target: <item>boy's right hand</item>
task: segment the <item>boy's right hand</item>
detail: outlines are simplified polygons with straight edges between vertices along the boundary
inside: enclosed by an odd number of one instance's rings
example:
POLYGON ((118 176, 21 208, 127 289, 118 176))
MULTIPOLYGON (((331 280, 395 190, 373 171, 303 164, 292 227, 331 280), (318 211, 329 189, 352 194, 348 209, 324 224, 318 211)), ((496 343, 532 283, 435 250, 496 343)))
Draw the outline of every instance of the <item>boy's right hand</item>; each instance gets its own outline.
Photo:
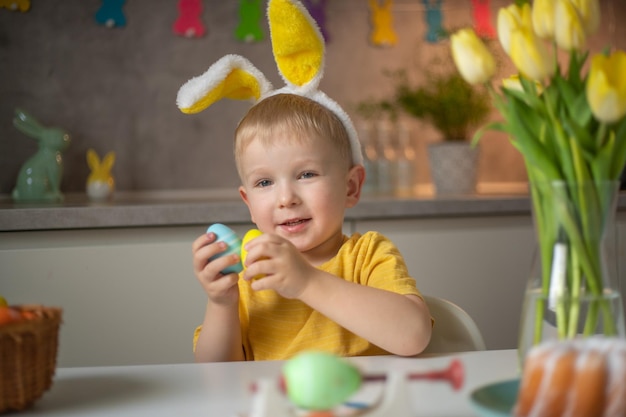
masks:
POLYGON ((227 245, 221 241, 216 241, 216 235, 211 232, 200 236, 193 242, 192 246, 193 264, 194 274, 213 303, 225 305, 232 305, 238 302, 239 293, 237 284, 238 280, 238 273, 232 273, 225 275, 220 272, 226 268, 239 262, 239 256, 235 255, 230 255, 218 257, 211 261, 208 260, 219 253, 223 252, 227 249, 227 245))

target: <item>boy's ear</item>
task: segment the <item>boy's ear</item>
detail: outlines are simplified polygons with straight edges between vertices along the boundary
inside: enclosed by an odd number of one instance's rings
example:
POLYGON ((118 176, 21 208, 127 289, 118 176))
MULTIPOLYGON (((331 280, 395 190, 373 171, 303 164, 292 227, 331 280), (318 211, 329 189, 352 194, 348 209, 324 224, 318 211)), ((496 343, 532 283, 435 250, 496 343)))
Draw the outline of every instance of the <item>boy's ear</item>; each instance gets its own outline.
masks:
POLYGON ((348 173, 347 182, 346 208, 354 207, 360 199, 362 189, 365 179, 366 174, 365 169, 362 165, 358 164, 353 166, 348 173))
POLYGON ((240 196, 244 202, 248 207, 252 223, 254 223, 256 224, 253 217, 252 212, 245 188, 243 186, 239 186, 239 189, 238 189, 240 196))

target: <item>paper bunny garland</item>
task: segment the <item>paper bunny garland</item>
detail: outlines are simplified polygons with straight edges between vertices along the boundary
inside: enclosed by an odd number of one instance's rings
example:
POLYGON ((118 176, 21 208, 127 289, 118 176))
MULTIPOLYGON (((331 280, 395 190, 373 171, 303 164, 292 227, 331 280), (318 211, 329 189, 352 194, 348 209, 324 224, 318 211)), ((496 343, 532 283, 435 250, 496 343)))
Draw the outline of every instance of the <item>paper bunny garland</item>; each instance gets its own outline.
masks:
POLYGON ((473 14, 475 25, 475 30, 478 35, 482 37, 486 37, 491 39, 496 37, 496 31, 491 23, 491 15, 490 0, 472 0, 473 14))
POLYGON ((109 28, 118 27, 123 27, 126 23, 126 19, 122 9, 125 2, 125 0, 102 0, 102 4, 96 13, 95 19, 99 24, 104 25, 109 28))
POLYGON ((317 88, 323 76, 325 57, 325 44, 320 29, 305 7, 297 0, 269 0, 267 10, 273 54, 280 74, 286 85, 276 90, 261 72, 247 59, 238 55, 226 55, 216 62, 204 73, 187 81, 178 91, 177 105, 182 112, 189 114, 200 112, 223 98, 256 102, 273 95, 283 93, 299 95, 315 101, 333 112, 342 121, 350 140, 353 163, 362 164, 363 160, 360 143, 356 131, 348 114, 333 100, 317 88))
POLYGON ((428 29, 425 38, 426 42, 435 43, 444 38, 445 31, 442 27, 443 18, 442 5, 443 0, 422 0, 426 11, 425 18, 428 29))
POLYGON ((235 30, 235 37, 242 41, 249 42, 260 41, 264 39, 263 30, 261 26, 260 21, 263 15, 262 0, 239 0, 239 22, 235 30))
POLYGON ((373 45, 385 47, 393 46, 397 44, 397 35, 393 26, 393 16, 392 14, 393 0, 384 0, 383 4, 379 4, 379 0, 369 0, 369 5, 371 14, 372 30, 370 36, 370 40, 373 45))
POLYGON ((12 11, 16 11, 18 10, 21 12, 26 12, 30 9, 31 3, 30 5, 30 0, 5 0, 0 2, 0 8, 6 8, 12 11))
POLYGON ((194 37, 201 37, 205 35, 206 30, 200 18, 202 13, 203 6, 201 0, 178 0, 178 8, 179 14, 173 25, 173 30, 175 34, 191 38, 194 37))

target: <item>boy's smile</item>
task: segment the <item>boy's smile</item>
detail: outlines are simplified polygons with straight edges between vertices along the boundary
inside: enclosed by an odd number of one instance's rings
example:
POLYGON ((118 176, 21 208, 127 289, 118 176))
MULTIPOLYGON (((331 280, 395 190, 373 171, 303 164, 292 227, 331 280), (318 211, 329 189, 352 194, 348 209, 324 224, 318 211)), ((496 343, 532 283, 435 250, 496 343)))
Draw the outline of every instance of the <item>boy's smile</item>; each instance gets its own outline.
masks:
POLYGON ((309 218, 307 219, 291 219, 279 224, 279 226, 289 233, 295 233, 304 229, 306 225, 313 219, 309 218))

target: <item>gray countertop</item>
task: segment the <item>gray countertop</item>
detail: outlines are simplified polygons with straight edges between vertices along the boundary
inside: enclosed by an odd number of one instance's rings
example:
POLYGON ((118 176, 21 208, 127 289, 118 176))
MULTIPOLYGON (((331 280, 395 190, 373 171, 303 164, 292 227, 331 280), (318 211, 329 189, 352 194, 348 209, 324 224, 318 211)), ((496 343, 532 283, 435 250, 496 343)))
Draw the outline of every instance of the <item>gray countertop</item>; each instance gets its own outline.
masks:
MULTIPOLYGON (((145 193, 117 193, 112 200, 104 203, 90 202, 84 194, 67 195, 63 203, 53 204, 16 204, 8 198, 0 198, 0 232, 15 231, 129 227, 206 225, 217 222, 228 223, 248 223, 250 219, 247 208, 234 190, 214 190, 199 192, 145 193)), ((357 206, 347 211, 345 220, 457 217, 514 215, 530 215, 530 202, 527 194, 474 194, 474 195, 445 197, 428 195, 411 198, 377 197, 363 197, 357 206)), ((618 202, 619 211, 626 211, 626 192, 621 191, 618 202)))

